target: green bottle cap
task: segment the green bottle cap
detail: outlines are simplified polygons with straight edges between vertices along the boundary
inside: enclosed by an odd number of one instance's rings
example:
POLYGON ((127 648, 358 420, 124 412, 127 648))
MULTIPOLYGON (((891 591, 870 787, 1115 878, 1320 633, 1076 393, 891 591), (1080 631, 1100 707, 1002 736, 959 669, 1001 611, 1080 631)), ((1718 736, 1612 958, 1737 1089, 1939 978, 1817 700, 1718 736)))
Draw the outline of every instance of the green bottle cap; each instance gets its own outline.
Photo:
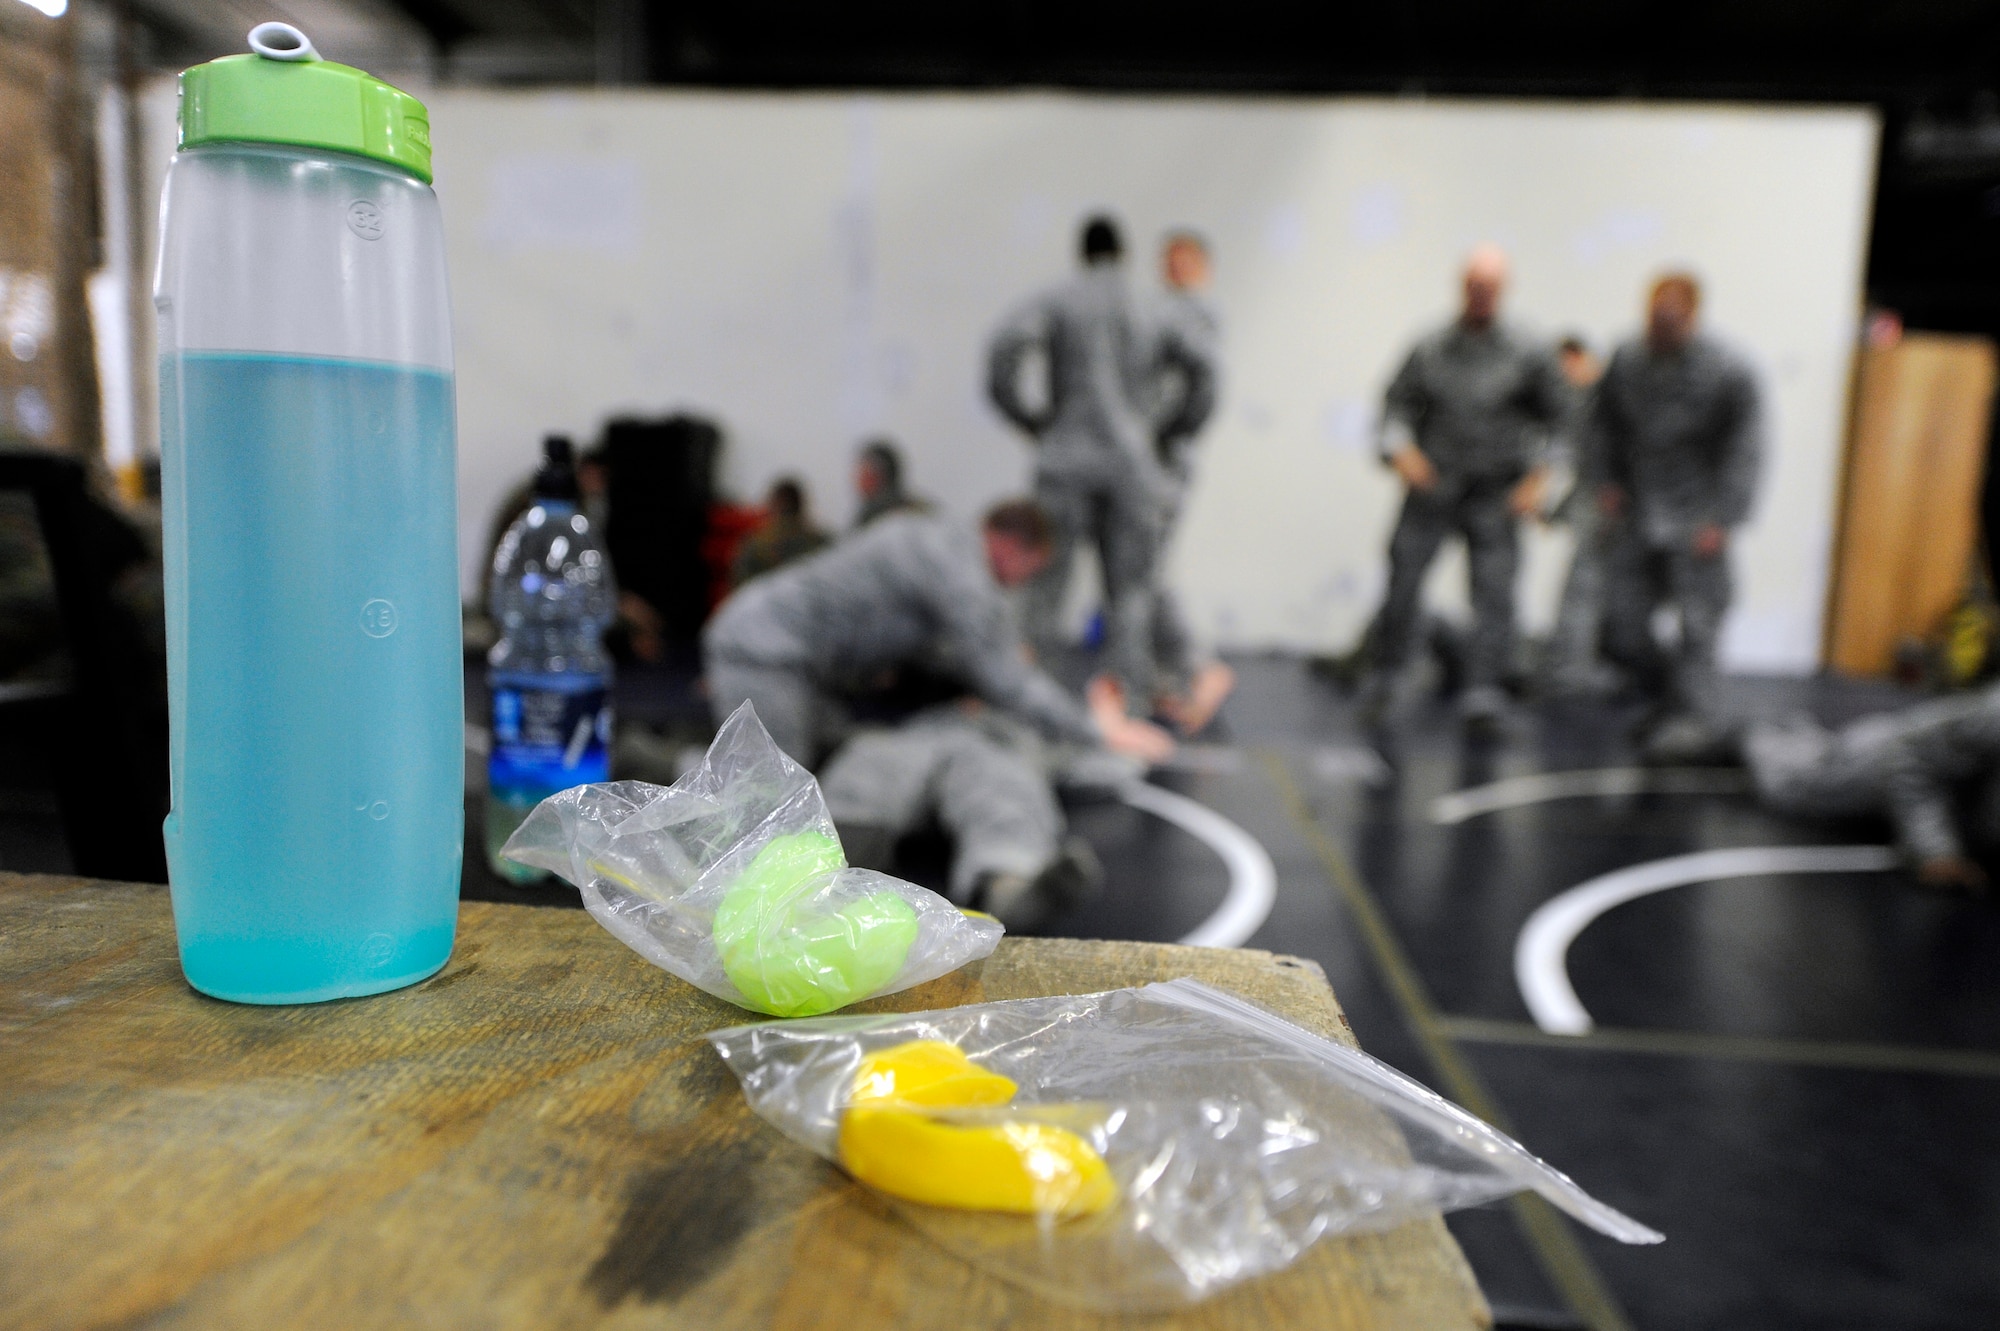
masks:
POLYGON ((364 156, 398 166, 428 184, 433 181, 428 116, 422 102, 358 69, 323 60, 303 33, 286 23, 260 23, 248 36, 252 54, 228 56, 186 70, 180 75, 179 146, 183 149, 214 142, 267 142, 333 150, 364 156))

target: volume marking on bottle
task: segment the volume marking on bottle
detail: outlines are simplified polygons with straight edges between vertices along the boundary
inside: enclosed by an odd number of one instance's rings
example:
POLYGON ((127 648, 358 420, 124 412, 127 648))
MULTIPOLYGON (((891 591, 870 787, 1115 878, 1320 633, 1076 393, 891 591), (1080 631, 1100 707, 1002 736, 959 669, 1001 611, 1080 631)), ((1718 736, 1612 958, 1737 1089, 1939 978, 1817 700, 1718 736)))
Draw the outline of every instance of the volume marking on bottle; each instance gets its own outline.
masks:
POLYGON ((385 221, 381 208, 373 201, 360 199, 352 202, 347 211, 347 223, 350 230, 360 238, 371 241, 379 240, 384 233, 385 221))
POLYGON ((394 633, 397 627, 398 617, 394 605, 386 599, 374 598, 365 603, 361 611, 360 622, 363 632, 374 638, 385 638, 394 633))

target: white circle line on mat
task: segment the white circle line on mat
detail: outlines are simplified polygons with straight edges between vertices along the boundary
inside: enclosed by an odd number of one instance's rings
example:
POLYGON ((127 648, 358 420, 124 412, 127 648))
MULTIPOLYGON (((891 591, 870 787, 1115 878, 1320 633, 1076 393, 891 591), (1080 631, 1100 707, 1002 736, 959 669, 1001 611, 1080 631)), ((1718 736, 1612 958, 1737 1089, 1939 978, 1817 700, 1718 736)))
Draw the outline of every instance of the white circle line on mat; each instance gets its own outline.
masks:
POLYGON ((1612 908, 1639 897, 1682 886, 1728 878, 1779 874, 1872 872, 1894 869, 1902 860, 1890 846, 1807 846, 1803 847, 1753 847, 1703 851, 1635 865, 1591 879, 1544 902, 1529 918, 1518 935, 1514 953, 1514 967, 1518 990, 1538 1027, 1552 1034, 1584 1035, 1593 1030, 1594 1022, 1575 993, 1567 972, 1567 949, 1591 922, 1612 908))
POLYGON ((1245 943, 1267 919, 1276 900, 1276 866, 1265 848, 1238 824, 1196 800, 1145 782, 1128 782, 1119 788, 1120 799, 1131 807, 1147 812, 1175 825, 1210 846, 1224 862, 1230 874, 1230 886, 1220 906, 1190 933, 1177 941, 1186 946, 1233 947, 1245 943))
POLYGON ((1613 797, 1641 794, 1737 794, 1751 789, 1747 775, 1735 768, 1664 768, 1626 767, 1541 773, 1511 777, 1443 795, 1432 802, 1428 817, 1434 825, 1455 825, 1487 813, 1568 798, 1613 797))

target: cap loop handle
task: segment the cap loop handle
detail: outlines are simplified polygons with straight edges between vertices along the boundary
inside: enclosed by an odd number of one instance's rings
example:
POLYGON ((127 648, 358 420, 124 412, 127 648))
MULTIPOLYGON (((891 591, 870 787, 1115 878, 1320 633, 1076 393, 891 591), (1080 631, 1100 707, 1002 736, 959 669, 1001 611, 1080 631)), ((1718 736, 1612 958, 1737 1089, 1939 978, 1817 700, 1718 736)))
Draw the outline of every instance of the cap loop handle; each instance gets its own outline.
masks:
POLYGON ((250 30, 247 40, 253 53, 268 59, 287 62, 314 62, 322 59, 307 36, 298 27, 282 22, 270 21, 259 24, 250 30))

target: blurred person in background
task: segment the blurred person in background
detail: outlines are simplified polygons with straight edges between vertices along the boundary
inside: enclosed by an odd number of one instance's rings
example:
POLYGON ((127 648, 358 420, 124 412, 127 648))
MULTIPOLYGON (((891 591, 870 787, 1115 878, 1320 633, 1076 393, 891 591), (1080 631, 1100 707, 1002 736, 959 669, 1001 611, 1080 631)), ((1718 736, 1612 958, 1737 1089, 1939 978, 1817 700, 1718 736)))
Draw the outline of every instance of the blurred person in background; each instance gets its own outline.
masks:
POLYGON ((1575 434, 1588 418, 1592 393, 1604 370, 1603 363, 1579 334, 1566 335, 1557 345, 1560 370, 1578 397, 1572 425, 1553 450, 1569 474, 1569 490, 1555 510, 1552 519, 1569 525, 1574 539, 1573 551, 1543 665, 1545 691, 1556 696, 1594 696, 1610 692, 1614 683, 1598 652, 1602 623, 1606 543, 1613 527, 1602 511, 1591 486, 1583 482, 1575 434))
POLYGON ((1780 813, 1821 818, 1887 818, 1921 882, 1933 887, 1985 895, 1990 875, 1975 856, 1991 861, 2000 850, 2000 684, 1976 692, 1925 702, 1895 712, 1868 717, 1831 732, 1806 718, 1753 725, 1742 739, 1741 752, 1763 803, 1780 813))
POLYGON ((1499 727, 1506 705, 1504 682, 1513 666, 1520 519, 1539 513, 1547 484, 1546 450, 1571 413, 1571 391, 1549 349, 1498 317, 1509 273, 1509 259, 1498 247, 1484 243, 1471 253, 1462 272, 1462 304, 1457 318, 1413 347, 1385 393, 1379 453, 1405 485, 1405 500, 1390 542, 1388 588, 1370 632, 1371 674, 1363 699, 1363 715, 1373 723, 1388 718, 1419 633, 1422 581, 1445 538, 1456 533, 1467 543, 1473 624, 1459 709, 1469 731, 1491 733, 1499 727))
MULTIPOLYGON (((1178 230, 1164 238, 1161 256, 1165 292, 1160 302, 1152 344, 1154 363, 1151 390, 1156 452, 1164 472, 1159 540, 1163 551, 1178 525, 1193 478, 1196 439, 1211 417, 1218 398, 1221 371, 1218 316, 1206 296, 1212 277, 1211 254, 1205 241, 1192 231, 1178 230)), ((1166 585, 1163 558, 1156 558, 1151 635, 1157 677, 1154 710, 1187 736, 1206 728, 1235 685, 1234 671, 1216 659, 1196 666, 1194 641, 1171 589, 1166 585)))
POLYGON ((1074 741, 1051 741, 1040 729, 1011 713, 963 695, 892 721, 859 725, 820 769, 818 779, 850 864, 894 873, 899 843, 929 826, 941 829, 952 845, 946 893, 957 904, 992 913, 1014 934, 1033 932, 1096 895, 1103 881, 1103 868, 1086 840, 1071 836, 1055 789, 1080 751, 1074 741))
POLYGON ((1141 763, 1165 760, 1174 748, 1165 732, 1127 716, 1115 684, 1097 680, 1082 701, 1029 661, 1005 595, 1046 567, 1052 538, 1047 518, 1031 500, 996 504, 976 530, 941 514, 899 513, 886 516, 816 554, 746 584, 721 607, 704 634, 706 681, 717 722, 749 700, 778 746, 804 765, 823 768, 823 788, 852 863, 885 866, 899 837, 934 818, 953 840, 952 899, 993 912, 1012 928, 1030 928, 1094 890, 1098 874, 1086 850, 1064 843, 1062 816, 1036 745, 1045 742, 1125 755, 1141 763), (888 725, 857 727, 855 712, 907 668, 956 679, 962 700, 888 725))
POLYGON ((1173 744, 1157 728, 1082 702, 1027 659, 1004 591, 1024 585, 1046 567, 1052 540, 1047 518, 1031 500, 997 504, 976 530, 943 514, 893 514, 803 560, 742 586, 722 605, 703 632, 704 663, 717 722, 747 699, 755 700, 764 724, 781 748, 811 767, 840 739, 847 698, 877 690, 902 665, 953 672, 972 693, 1035 724, 1052 737, 1111 747, 1153 761, 1169 755, 1173 744))
POLYGON ((1560 339, 1557 345, 1558 366, 1566 381, 1581 393, 1594 386, 1603 373, 1603 362, 1580 334, 1570 333, 1560 339))
POLYGON ((1157 454, 1146 389, 1153 358, 1125 278, 1123 240, 1112 218, 1089 218, 1080 235, 1081 272, 1035 297, 1005 320, 989 346, 987 387, 996 409, 1037 443, 1034 495, 1053 526, 1052 546, 1045 571, 1024 590, 1023 622, 1029 641, 1046 659, 1061 646, 1060 619, 1078 541, 1094 544, 1103 576, 1106 655, 1130 705, 1144 708, 1153 696, 1152 618, 1162 513, 1171 487, 1157 454), (1024 389, 1024 368, 1038 359, 1046 369, 1046 391, 1038 401, 1024 389))
POLYGON ((1716 651, 1721 626, 1733 595, 1728 549, 1732 531, 1748 518, 1755 498, 1762 452, 1762 403, 1756 380, 1743 357, 1698 329, 1701 289, 1694 276, 1677 271, 1658 278, 1650 290, 1645 332, 1618 347, 1597 387, 1582 433, 1583 461, 1605 517, 1614 524, 1605 551, 1603 647, 1612 662, 1630 672, 1657 702, 1640 735, 1649 755, 1668 760, 1704 750, 1716 743, 1716 651), (1678 640, 1670 651, 1654 637, 1654 612, 1669 605, 1678 613, 1678 640))
POLYGON ((863 445, 858 454, 854 474, 858 505, 855 527, 860 528, 886 514, 905 510, 928 511, 928 502, 909 493, 905 487, 905 465, 900 449, 888 438, 878 438, 863 445))
POLYGON ((732 579, 734 587, 812 553, 827 545, 832 538, 812 521, 805 485, 799 478, 787 475, 774 482, 766 495, 764 520, 739 547, 733 560, 732 579))

